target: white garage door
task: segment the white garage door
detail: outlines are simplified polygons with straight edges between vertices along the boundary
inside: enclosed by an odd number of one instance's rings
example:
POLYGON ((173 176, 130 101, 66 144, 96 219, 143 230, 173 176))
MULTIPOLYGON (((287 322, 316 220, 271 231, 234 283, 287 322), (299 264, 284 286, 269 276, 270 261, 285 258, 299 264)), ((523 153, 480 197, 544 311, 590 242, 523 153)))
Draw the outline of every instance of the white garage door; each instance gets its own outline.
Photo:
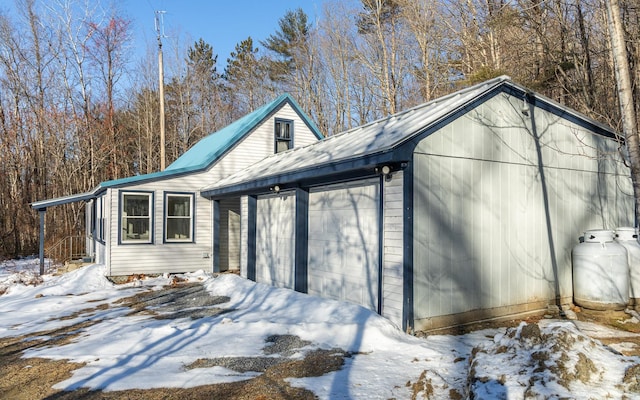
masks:
POLYGON ((257 198, 256 247, 256 281, 279 287, 294 288, 295 235, 295 196, 291 193, 283 193, 276 195, 262 196, 257 198))
POLYGON ((375 311, 378 311, 379 261, 379 185, 377 180, 353 185, 339 185, 312 190, 309 195, 308 278, 308 292, 315 295, 357 303, 375 311))

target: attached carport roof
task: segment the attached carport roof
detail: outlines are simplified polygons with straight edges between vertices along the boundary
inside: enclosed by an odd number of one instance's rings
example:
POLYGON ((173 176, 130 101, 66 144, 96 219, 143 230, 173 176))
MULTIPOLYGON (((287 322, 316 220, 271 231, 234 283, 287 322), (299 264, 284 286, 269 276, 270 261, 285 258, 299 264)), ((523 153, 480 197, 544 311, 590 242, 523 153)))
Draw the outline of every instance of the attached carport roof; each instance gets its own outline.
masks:
POLYGON ((408 161, 417 142, 425 136, 447 124, 499 93, 504 92, 523 98, 537 106, 545 109, 606 136, 616 136, 611 129, 557 103, 513 83, 508 76, 502 76, 421 105, 395 115, 358 127, 307 146, 294 149, 268 157, 257 163, 208 187, 201 191, 203 196, 212 198, 243 194, 257 194, 267 191, 275 185, 280 187, 295 186, 334 179, 346 179, 375 174, 375 166, 390 165, 396 169, 401 167, 403 162, 408 161))
POLYGON ((46 200, 38 201, 31 203, 31 207, 36 210, 45 210, 49 207, 81 201, 85 201, 90 200, 96 197, 100 191, 100 187, 97 188, 89 192, 60 197, 46 200))

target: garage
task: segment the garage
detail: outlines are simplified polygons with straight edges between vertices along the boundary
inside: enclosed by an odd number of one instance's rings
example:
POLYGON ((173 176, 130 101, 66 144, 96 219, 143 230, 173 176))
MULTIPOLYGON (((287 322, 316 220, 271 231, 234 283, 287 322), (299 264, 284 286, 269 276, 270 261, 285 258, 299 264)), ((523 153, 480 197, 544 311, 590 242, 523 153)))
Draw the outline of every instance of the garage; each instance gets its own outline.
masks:
POLYGON ((356 303, 375 311, 379 311, 380 228, 380 199, 379 180, 375 179, 357 183, 323 186, 309 191, 308 272, 308 294, 356 303))
POLYGON ((256 241, 256 281, 278 287, 294 288, 295 237, 295 197, 291 191, 278 194, 259 196, 257 200, 256 241))

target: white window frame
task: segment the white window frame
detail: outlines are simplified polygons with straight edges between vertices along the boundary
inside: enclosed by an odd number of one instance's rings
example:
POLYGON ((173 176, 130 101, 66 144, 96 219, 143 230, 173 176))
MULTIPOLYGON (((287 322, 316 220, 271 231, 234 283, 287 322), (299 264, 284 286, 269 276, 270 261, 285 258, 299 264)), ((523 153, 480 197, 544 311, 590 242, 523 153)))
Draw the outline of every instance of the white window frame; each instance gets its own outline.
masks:
POLYGON ((195 204, 195 197, 193 193, 165 192, 164 197, 164 210, 163 214, 164 224, 163 235, 165 243, 194 243, 194 218, 195 212, 194 208, 195 204), (169 215, 169 197, 180 197, 189 199, 189 215, 169 215), (168 227, 170 219, 179 219, 188 220, 188 236, 178 238, 174 237, 172 238, 168 237, 169 231, 168 227))
POLYGON ((153 202, 154 196, 153 192, 133 191, 121 191, 119 195, 119 240, 120 244, 152 244, 153 242, 154 211, 153 202), (125 196, 147 196, 148 202, 148 215, 125 215, 125 196), (125 226, 130 226, 128 219, 143 219, 148 218, 148 237, 144 238, 127 238, 123 233, 125 226))

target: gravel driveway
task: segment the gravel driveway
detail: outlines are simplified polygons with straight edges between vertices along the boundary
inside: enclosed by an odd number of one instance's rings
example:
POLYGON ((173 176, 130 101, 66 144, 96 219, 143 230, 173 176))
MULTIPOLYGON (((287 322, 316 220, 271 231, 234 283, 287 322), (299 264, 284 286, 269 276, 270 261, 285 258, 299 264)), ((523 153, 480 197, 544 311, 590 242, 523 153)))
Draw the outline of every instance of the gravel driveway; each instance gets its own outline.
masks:
MULTIPOLYGON (((83 329, 104 320, 90 318, 99 310, 109 309, 109 304, 83 310, 72 317, 87 316, 83 322, 72 324, 56 331, 38 332, 30 335, 0 339, 0 397, 15 399, 156 399, 314 399, 314 393, 304 389, 291 387, 285 378, 319 376, 340 369, 349 353, 339 349, 324 350, 307 348, 311 343, 293 335, 273 335, 266 338, 263 349, 264 356, 254 357, 243 357, 201 358, 183 368, 190 369, 220 366, 242 373, 247 372, 260 373, 256 377, 238 382, 201 386, 186 389, 168 388, 103 392, 84 389, 68 392, 52 389, 53 385, 70 377, 73 371, 84 365, 63 360, 53 360, 38 358, 20 358, 25 350, 44 346, 60 346, 74 340, 81 340, 83 329)), ((121 299, 112 307, 127 307, 131 310, 127 316, 148 315, 152 318, 161 319, 189 318, 196 319, 219 315, 231 311, 222 307, 229 299, 223 296, 211 296, 200 283, 180 283, 158 290, 141 290, 136 295, 121 299)))

